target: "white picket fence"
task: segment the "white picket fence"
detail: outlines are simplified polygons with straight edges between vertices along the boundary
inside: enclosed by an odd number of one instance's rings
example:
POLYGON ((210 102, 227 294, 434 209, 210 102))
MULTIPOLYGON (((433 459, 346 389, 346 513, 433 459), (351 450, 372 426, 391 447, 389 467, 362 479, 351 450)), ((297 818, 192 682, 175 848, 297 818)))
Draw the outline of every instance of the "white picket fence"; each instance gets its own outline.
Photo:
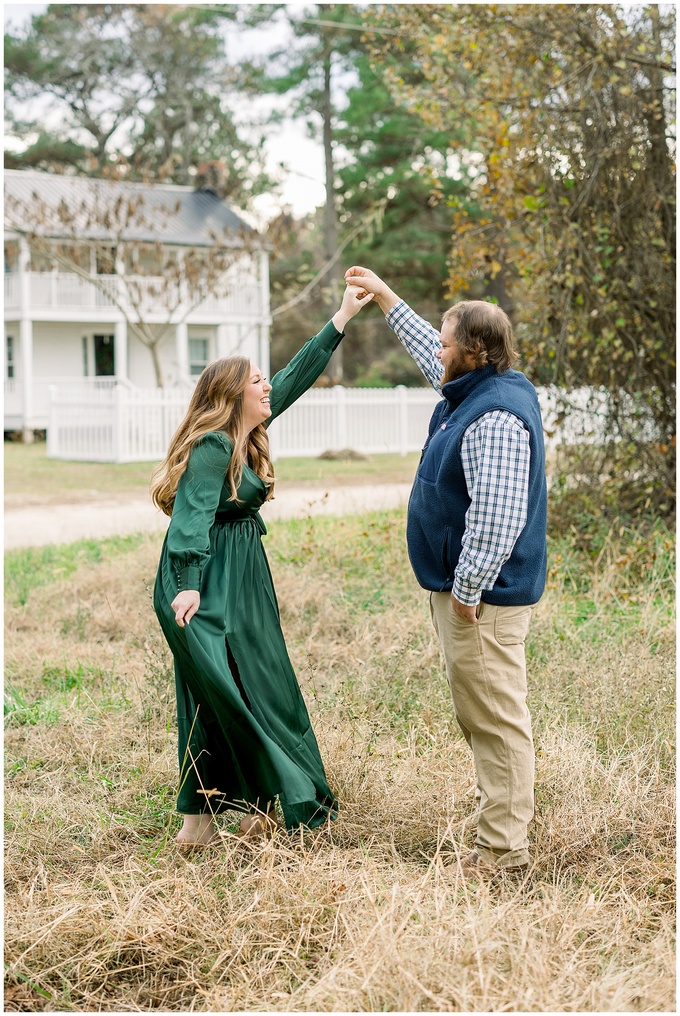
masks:
MULTIPOLYGON (((115 462, 158 461, 164 457, 170 440, 186 412, 191 391, 180 389, 135 389, 120 385, 100 387, 89 384, 52 386, 47 434, 48 457, 75 460, 115 462)), ((421 449, 429 418, 438 397, 432 389, 348 389, 338 386, 328 389, 311 389, 273 423, 269 433, 273 458, 320 455, 323 451, 349 448, 366 453, 396 452, 403 454, 421 449)))
POLYGON ((89 383, 51 386, 47 436, 47 457, 72 460, 112 462, 158 461, 164 457, 169 440, 184 416, 191 394, 189 389, 140 389, 122 384, 100 386, 89 383))
MULTIPOLYGON (((112 462, 159 461, 164 457, 171 437, 184 416, 190 396, 190 389, 138 389, 123 383, 94 384, 90 381, 51 386, 47 438, 48 457, 74 460, 112 462)), ((272 457, 312 457, 328 450, 352 449, 366 454, 405 453, 420 450, 424 442, 430 417, 439 397, 431 388, 366 389, 337 387, 310 390, 272 424, 269 432, 272 457)), ((574 411, 557 427, 558 392, 549 389, 539 389, 547 446, 563 441, 599 441, 604 433, 599 414, 605 408, 606 394, 583 390, 572 397, 574 411)))
POLYGON ((312 389, 272 424, 269 433, 273 457, 316 456, 327 450, 353 449, 366 454, 393 452, 404 454, 422 449, 427 426, 438 397, 432 389, 399 387, 386 389, 347 388, 336 386, 329 389, 312 389))

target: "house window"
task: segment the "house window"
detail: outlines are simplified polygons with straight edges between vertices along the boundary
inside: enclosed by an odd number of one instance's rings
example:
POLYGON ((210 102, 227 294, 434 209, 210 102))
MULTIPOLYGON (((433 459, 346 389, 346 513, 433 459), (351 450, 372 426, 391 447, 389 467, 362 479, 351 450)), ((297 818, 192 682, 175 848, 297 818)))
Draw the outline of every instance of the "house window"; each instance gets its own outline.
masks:
POLYGON ((29 271, 36 273, 50 273, 56 266, 56 262, 54 262, 48 251, 42 251, 31 248, 30 253, 29 271))
POLYGON ((13 273, 18 271, 18 244, 11 242, 4 244, 4 270, 5 274, 13 273))
POLYGON ((103 246, 96 248, 95 252, 96 266, 96 275, 110 275, 115 274, 116 254, 116 247, 103 246))
POLYGON ((115 374, 114 355, 114 335, 94 335, 94 369, 95 376, 111 376, 115 374))
POLYGON ((14 338, 11 336, 6 336, 6 375, 8 380, 15 378, 15 351, 14 338))
MULTIPOLYGON (((57 243, 54 249, 58 269, 63 272, 71 272, 78 269, 90 273, 92 269, 90 248, 85 243, 57 243)), ((52 271, 52 261, 44 255, 45 267, 38 267, 41 263, 39 253, 34 257, 37 267, 32 270, 41 271, 52 271)))
POLYGON ((189 363, 189 368, 190 376, 195 377, 199 376, 203 372, 209 361, 209 340, 206 338, 190 338, 188 341, 189 363))
POLYGON ((89 336, 82 336, 82 352, 83 372, 83 376, 85 377, 89 376, 88 337, 89 336))

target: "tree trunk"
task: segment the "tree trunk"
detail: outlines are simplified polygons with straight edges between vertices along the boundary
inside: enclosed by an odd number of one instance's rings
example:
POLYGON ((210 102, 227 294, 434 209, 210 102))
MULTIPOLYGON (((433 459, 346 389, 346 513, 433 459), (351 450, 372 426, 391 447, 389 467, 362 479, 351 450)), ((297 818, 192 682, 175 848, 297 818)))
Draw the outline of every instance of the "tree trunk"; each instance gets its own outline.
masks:
POLYGON ((128 320, 128 325, 130 329, 139 339, 144 346, 149 350, 152 360, 157 388, 164 388, 165 386, 163 370, 159 354, 159 347, 166 329, 163 330, 160 335, 154 336, 144 328, 140 328, 139 324, 128 320))
MULTIPOLYGON (((323 59, 324 81, 322 98, 323 142, 324 149, 326 198, 324 220, 324 235, 326 260, 330 259, 336 252, 338 245, 338 222, 335 198, 335 177, 333 161, 332 136, 332 116, 333 112, 331 97, 332 49, 330 29, 325 26, 321 28, 323 39, 323 59)), ((342 287, 342 265, 338 262, 329 270, 324 287, 327 296, 324 302, 326 309, 326 316, 329 320, 339 307, 342 287)), ((331 358, 328 369, 331 379, 337 383, 343 380, 343 366, 342 345, 340 345, 331 358)), ((327 5, 319 5, 319 11, 322 16, 327 5)))
POLYGON ((158 350, 158 343, 154 343, 148 346, 152 357, 157 387, 160 388, 164 388, 164 377, 159 355, 158 350))

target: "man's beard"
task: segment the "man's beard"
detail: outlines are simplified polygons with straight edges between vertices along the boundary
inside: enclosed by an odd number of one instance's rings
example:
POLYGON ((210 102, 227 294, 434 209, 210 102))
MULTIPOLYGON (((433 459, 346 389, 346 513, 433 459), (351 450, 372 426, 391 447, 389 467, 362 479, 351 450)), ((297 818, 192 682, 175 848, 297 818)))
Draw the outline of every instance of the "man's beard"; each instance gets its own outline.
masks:
POLYGON ((465 355, 461 353, 444 368, 441 384, 443 385, 459 378, 473 369, 466 363, 465 355))

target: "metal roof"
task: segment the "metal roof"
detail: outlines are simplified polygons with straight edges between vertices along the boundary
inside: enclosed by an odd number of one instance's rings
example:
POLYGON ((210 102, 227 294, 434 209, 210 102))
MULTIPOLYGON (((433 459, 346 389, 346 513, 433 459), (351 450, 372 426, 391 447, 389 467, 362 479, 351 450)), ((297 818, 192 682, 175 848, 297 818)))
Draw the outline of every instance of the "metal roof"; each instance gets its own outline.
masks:
POLYGON ((150 242, 184 246, 242 245, 246 232, 252 241, 257 235, 253 228, 212 191, 177 185, 137 183, 19 170, 5 169, 4 173, 5 187, 5 229, 19 233, 33 232, 57 238, 71 238, 75 235, 91 239, 105 239, 116 236, 129 241, 150 242))

